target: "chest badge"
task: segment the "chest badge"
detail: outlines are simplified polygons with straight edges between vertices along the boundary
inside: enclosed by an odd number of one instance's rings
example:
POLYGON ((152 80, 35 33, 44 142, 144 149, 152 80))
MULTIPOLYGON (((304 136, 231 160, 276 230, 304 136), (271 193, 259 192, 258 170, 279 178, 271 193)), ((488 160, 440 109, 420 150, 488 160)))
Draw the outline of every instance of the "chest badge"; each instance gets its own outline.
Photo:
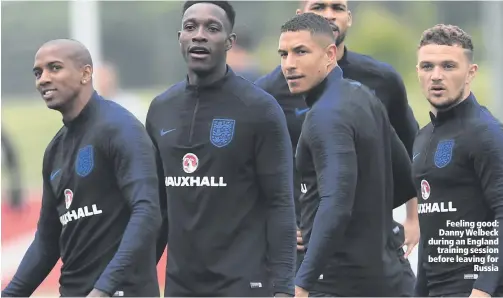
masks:
POLYGON ((69 209, 73 200, 73 192, 69 189, 65 189, 64 192, 65 199, 65 203, 66 209, 69 209))
POLYGON ((446 166, 450 163, 452 159, 453 149, 455 143, 454 140, 442 140, 437 144, 437 148, 435 153, 434 160, 435 166, 439 168, 442 168, 446 166))
POLYGON ((422 180, 421 183, 421 194, 423 199, 426 200, 428 199, 431 193, 431 189, 429 184, 427 180, 422 180))
POLYGON ((192 173, 196 171, 198 167, 198 162, 199 162, 198 158, 195 154, 191 153, 188 153, 183 156, 182 161, 183 170, 187 173, 192 173))
POLYGON ((77 158, 75 164, 75 170, 78 176, 84 177, 88 175, 92 172, 94 165, 94 150, 92 145, 88 145, 78 150, 77 158))
POLYGON ((231 119, 213 119, 210 131, 210 140, 213 145, 219 148, 225 147, 230 144, 232 140, 234 135, 235 125, 235 120, 231 119))

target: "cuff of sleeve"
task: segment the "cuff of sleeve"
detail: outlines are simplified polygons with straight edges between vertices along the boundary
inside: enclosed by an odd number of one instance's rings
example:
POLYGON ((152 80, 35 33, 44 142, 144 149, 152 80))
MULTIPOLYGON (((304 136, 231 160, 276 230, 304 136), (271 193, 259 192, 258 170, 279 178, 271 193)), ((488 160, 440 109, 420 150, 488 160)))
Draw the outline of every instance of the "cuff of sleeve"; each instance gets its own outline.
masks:
POLYGON ((290 286, 283 285, 285 286, 279 285, 275 285, 274 288, 274 294, 275 296, 280 293, 291 295, 292 297, 295 295, 295 291, 294 287, 290 286))
POLYGON ((481 282, 475 282, 473 288, 474 289, 482 291, 492 296, 494 295, 495 287, 487 284, 485 284, 481 282))
POLYGON ((101 278, 95 283, 94 288, 96 289, 106 293, 107 294, 111 297, 114 295, 116 286, 113 285, 109 282, 102 280, 102 278, 101 278))
POLYGON ((304 279, 300 279, 299 277, 296 277, 295 281, 295 285, 309 292, 313 290, 314 283, 308 281, 304 279))

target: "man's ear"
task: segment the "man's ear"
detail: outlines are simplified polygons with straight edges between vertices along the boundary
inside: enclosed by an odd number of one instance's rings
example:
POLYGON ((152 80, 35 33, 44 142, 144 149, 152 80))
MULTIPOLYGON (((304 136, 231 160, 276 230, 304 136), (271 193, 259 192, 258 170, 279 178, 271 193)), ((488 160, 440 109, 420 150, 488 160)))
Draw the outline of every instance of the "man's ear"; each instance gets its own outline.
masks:
POLYGON ((83 68, 82 76, 81 80, 81 84, 85 85, 86 84, 89 82, 91 82, 93 71, 93 69, 91 65, 85 65, 83 68))
POLYGON ((296 9, 296 15, 298 15, 302 14, 302 13, 301 9, 296 9))
POLYGON ((177 36, 178 41, 180 41, 181 31, 178 31, 177 36))
POLYGON ((225 47, 226 51, 228 51, 232 48, 235 43, 237 39, 237 35, 235 33, 231 33, 228 37, 226 41, 225 47))
POLYGON ((332 43, 328 45, 326 49, 326 53, 328 60, 327 66, 331 65, 336 64, 337 60, 337 48, 335 44, 333 43, 332 43))
POLYGON ((469 70, 466 83, 469 84, 470 84, 476 75, 476 74, 478 70, 478 65, 476 64, 472 64, 469 66, 469 70))
POLYGON ((352 20, 353 22, 352 15, 352 14, 350 10, 348 10, 348 27, 351 27, 352 25, 352 20))

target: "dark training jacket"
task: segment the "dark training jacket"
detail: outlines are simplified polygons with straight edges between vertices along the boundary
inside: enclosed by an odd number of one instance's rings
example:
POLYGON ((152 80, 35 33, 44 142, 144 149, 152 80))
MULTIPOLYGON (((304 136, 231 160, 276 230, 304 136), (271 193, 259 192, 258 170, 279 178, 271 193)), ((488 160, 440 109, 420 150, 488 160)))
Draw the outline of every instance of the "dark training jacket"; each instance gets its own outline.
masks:
POLYGON ((402 268, 395 252, 387 247, 393 228, 392 209, 403 204, 416 194, 410 175, 411 163, 406 150, 390 124, 386 111, 379 100, 369 89, 358 82, 342 79, 342 69, 336 67, 325 80, 307 94, 306 103, 310 109, 303 124, 296 155, 296 164, 306 191, 300 196, 302 234, 307 245, 305 258, 296 276, 296 285, 308 290, 339 296, 399 296, 402 292, 402 268))
POLYGON ((43 188, 42 207, 35 237, 11 282, 2 292, 2 296, 30 296, 50 272, 60 257, 63 263, 60 280, 60 296, 86 297, 94 287, 111 295, 130 296, 159 296, 159 287, 157 278, 155 245, 161 221, 159 206, 158 184, 155 168, 155 149, 142 124, 129 112, 116 103, 103 99, 95 92, 87 105, 75 119, 65 123, 47 147, 43 162, 43 188))
MULTIPOLYGON (((146 123, 147 129, 157 148, 161 165, 160 172, 167 195, 167 229, 166 234, 169 247, 169 257, 166 280, 166 296, 202 295, 207 296, 269 296, 275 293, 294 293, 295 239, 295 220, 293 196, 293 158, 285 118, 277 102, 268 94, 248 81, 235 75, 229 67, 226 75, 215 83, 205 86, 191 86, 186 80, 176 84, 154 99, 149 110, 146 123), (272 294, 268 280, 272 279, 272 294)), ((161 238, 159 250, 164 249, 165 243, 161 238)))
POLYGON ((448 111, 438 112, 436 116, 430 113, 431 122, 420 130, 414 145, 413 176, 419 202, 419 215, 421 234, 418 252, 418 273, 416 293, 421 296, 439 296, 467 292, 471 292, 473 288, 501 297, 503 293, 503 281, 502 276, 503 258, 499 257, 496 261, 490 261, 487 257, 498 257, 498 253, 489 250, 503 251, 503 242, 501 238, 503 214, 503 126, 485 107, 481 107, 472 93, 468 98, 448 111), (477 226, 469 227, 470 223, 474 224, 490 222, 498 226, 483 227, 479 230, 477 226), (452 247, 455 251, 441 251, 452 247), (474 231, 479 235, 468 234, 474 231), (446 233, 464 233, 455 235, 446 233))

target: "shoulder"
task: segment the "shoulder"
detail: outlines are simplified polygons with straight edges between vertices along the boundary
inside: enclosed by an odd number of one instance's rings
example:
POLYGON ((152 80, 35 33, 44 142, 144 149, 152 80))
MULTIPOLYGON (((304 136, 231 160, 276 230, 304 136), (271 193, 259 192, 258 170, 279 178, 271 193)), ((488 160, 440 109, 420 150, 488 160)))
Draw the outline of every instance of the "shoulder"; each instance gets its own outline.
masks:
POLYGON ((144 129, 143 124, 128 110, 119 104, 113 101, 105 100, 100 100, 99 105, 100 117, 96 129, 105 134, 106 136, 111 137, 118 134, 134 134, 139 132, 141 133, 144 129))
POLYGON ((149 106, 149 114, 153 111, 158 107, 163 105, 171 101, 179 96, 184 93, 186 85, 186 81, 184 80, 183 80, 171 86, 166 90, 160 94, 155 97, 151 102, 149 106))
POLYGON ((385 62, 380 61, 372 57, 351 51, 347 51, 347 58, 350 63, 350 65, 360 69, 362 71, 372 75, 377 78, 380 78, 385 85, 396 86, 402 86, 403 82, 401 77, 397 71, 389 64, 385 62))
POLYGON ((357 81, 349 79, 343 79, 340 83, 340 91, 341 89, 340 100, 341 103, 340 108, 342 109, 356 112, 362 108, 369 106, 373 108, 384 109, 382 103, 371 89, 365 85, 357 81))
POLYGON ((470 117, 469 127, 471 127, 471 136, 476 138, 483 139, 501 140, 503 137, 503 125, 487 108, 483 106, 478 106, 474 111, 471 118, 470 117))
POLYGON ((234 96, 238 98, 248 106, 251 107, 262 107, 273 106, 277 105, 277 103, 273 96, 265 90, 257 85, 239 76, 234 76, 232 80, 227 83, 228 89, 232 92, 234 96))
POLYGON ((271 72, 261 77, 255 81, 255 85, 256 85, 269 93, 273 92, 277 85, 278 81, 282 80, 284 81, 285 80, 280 66, 278 66, 271 72))

